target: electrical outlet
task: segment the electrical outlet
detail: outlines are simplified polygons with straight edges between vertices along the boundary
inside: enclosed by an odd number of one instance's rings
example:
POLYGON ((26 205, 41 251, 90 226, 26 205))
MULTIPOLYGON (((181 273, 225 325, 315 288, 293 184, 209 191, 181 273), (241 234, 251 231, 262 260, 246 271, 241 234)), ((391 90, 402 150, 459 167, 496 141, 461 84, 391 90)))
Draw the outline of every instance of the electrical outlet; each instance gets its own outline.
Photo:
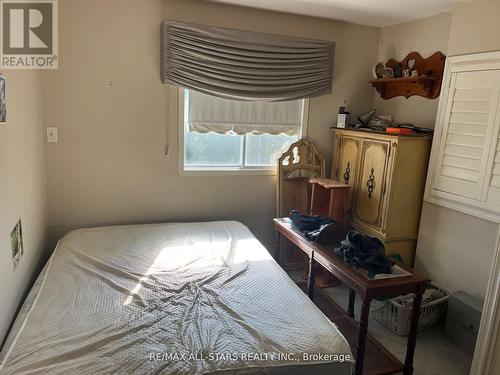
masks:
POLYGON ((47 127, 47 142, 52 143, 57 143, 58 141, 58 137, 57 128, 55 127, 47 127))

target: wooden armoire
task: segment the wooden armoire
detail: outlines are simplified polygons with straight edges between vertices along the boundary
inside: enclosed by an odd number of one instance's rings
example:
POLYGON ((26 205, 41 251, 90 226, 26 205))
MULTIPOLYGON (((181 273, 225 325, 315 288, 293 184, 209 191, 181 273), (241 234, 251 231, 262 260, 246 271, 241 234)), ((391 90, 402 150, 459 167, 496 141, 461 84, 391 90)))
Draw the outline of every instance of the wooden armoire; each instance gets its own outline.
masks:
POLYGON ((332 179, 351 185, 349 201, 350 210, 348 222, 356 229, 365 234, 379 238, 384 242, 387 254, 400 254, 406 265, 413 266, 417 239, 427 170, 432 138, 427 135, 389 135, 383 132, 367 130, 341 129, 334 129, 335 134, 332 170, 332 179))

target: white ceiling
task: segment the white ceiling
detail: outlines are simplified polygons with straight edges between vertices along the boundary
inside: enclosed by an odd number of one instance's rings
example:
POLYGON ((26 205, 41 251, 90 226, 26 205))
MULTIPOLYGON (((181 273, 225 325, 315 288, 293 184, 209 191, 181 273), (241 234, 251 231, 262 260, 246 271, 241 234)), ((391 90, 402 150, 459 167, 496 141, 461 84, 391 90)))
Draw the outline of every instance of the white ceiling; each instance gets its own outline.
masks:
POLYGON ((383 27, 427 17, 444 12, 450 11, 455 3, 462 0, 352 0, 207 0, 214 2, 231 4, 290 13, 320 17, 338 20, 365 25, 383 27))

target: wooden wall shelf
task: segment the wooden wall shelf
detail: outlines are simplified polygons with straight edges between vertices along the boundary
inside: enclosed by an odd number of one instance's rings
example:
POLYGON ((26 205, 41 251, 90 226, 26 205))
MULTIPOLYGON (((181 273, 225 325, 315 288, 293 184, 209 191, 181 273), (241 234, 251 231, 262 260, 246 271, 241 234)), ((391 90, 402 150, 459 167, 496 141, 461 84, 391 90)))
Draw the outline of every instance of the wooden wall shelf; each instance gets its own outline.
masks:
POLYGON ((393 70, 399 62, 403 68, 408 70, 408 61, 414 59, 415 63, 413 69, 417 70, 419 75, 415 77, 384 78, 371 80, 369 82, 380 94, 383 99, 389 99, 398 96, 404 96, 407 98, 414 95, 421 96, 426 98, 433 99, 439 96, 444 68, 445 57, 441 52, 437 52, 425 59, 417 52, 411 52, 400 62, 390 59, 385 65, 393 70))

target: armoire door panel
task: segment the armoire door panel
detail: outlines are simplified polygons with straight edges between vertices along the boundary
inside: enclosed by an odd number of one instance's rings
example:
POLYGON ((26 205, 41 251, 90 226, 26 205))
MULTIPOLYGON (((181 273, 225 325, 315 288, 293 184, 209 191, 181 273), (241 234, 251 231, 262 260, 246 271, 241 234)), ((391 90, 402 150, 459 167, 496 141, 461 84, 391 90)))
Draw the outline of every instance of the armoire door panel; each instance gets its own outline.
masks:
POLYGON ((386 177, 390 144, 389 142, 374 140, 363 140, 362 145, 358 187, 355 193, 353 215, 355 220, 369 226, 378 231, 381 227, 382 223, 382 210, 383 206, 384 186, 386 182, 386 177))
POLYGON ((352 206, 353 192, 357 182, 357 173, 359 154, 361 141, 358 139, 344 136, 339 138, 338 155, 338 160, 335 179, 339 182, 347 184, 352 187, 349 192, 349 202, 351 208, 352 206))

